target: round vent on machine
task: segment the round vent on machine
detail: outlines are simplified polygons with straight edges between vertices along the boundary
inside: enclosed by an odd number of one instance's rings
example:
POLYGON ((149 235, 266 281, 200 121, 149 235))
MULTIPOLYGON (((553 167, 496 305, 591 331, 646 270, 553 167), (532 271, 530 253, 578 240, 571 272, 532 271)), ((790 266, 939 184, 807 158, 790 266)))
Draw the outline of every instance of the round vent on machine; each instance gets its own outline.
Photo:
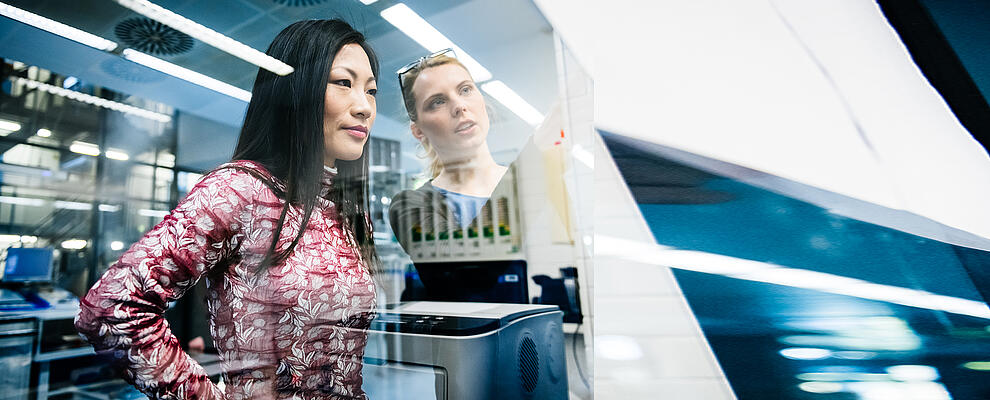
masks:
POLYGON ((173 55, 187 52, 193 47, 193 38, 161 23, 145 17, 137 17, 122 21, 114 29, 116 36, 127 45, 136 50, 150 54, 165 55, 173 55))
POLYGON ((518 359, 520 379, 525 393, 529 394, 533 392, 539 380, 539 355, 535 342, 527 335, 520 343, 518 353, 518 359))
POLYGON ((276 3, 286 5, 292 7, 305 7, 314 5, 326 2, 328 0, 272 0, 276 3))

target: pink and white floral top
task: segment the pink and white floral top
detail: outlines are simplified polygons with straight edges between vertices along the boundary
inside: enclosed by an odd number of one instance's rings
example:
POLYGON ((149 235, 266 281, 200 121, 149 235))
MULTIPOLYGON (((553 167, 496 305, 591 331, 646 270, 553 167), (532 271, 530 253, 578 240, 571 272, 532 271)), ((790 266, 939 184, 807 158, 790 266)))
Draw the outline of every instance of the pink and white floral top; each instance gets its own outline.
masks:
MULTIPOLYGON (((76 328, 99 352, 112 352, 123 366, 125 378, 150 397, 158 399, 363 399, 361 369, 368 328, 376 306, 376 288, 358 253, 342 230, 341 217, 326 197, 334 172, 325 171, 323 192, 300 242, 287 260, 258 275, 255 271, 267 250, 284 202, 254 174, 237 168, 223 168, 203 178, 177 207, 108 269, 81 302, 81 310, 76 319, 76 328), (183 351, 163 315, 169 305, 202 278, 207 279, 210 328, 224 368, 225 391, 211 382, 202 368, 183 351)), ((302 218, 301 207, 292 206, 288 213, 277 248, 286 249, 298 232, 302 218)), ((225 166, 242 166, 268 177, 272 176, 258 164, 239 160, 225 166)))

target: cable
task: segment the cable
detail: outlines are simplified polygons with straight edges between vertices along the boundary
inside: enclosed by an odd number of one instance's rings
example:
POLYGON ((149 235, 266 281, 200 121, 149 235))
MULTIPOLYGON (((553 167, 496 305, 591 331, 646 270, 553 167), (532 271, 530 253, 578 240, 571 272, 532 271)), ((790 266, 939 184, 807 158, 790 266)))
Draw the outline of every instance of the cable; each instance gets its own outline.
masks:
POLYGON ((589 382, 585 376, 577 355, 577 335, 580 330, 582 323, 578 323, 572 338, 572 353, 574 360, 579 376, 587 389, 591 390, 589 382))

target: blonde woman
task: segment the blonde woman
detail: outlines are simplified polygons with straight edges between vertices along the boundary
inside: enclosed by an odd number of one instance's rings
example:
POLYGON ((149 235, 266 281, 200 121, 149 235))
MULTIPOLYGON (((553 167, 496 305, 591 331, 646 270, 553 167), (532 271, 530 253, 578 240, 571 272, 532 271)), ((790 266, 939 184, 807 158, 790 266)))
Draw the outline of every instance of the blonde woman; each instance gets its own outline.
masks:
POLYGON ((425 149, 428 163, 426 173, 431 179, 418 189, 404 191, 394 197, 390 207, 390 219, 393 231, 403 244, 406 236, 419 226, 433 226, 434 220, 440 220, 440 226, 458 225, 461 229, 472 224, 508 168, 497 164, 491 154, 486 140, 490 129, 490 122, 484 97, 465 66, 454 57, 453 51, 448 49, 422 58, 401 69, 398 74, 405 108, 410 119, 410 131, 425 149), (410 215, 417 217, 416 226, 404 226, 410 215))

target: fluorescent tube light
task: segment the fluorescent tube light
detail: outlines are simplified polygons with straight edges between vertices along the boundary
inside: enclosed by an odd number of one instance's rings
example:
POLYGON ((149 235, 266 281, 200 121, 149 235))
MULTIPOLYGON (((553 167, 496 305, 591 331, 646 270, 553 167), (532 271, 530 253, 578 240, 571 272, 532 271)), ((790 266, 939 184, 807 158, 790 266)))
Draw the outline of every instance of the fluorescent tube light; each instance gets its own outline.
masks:
POLYGON ((839 359, 852 360, 867 360, 871 359, 876 358, 878 354, 874 352, 865 351, 845 350, 840 351, 833 351, 832 356, 839 359))
POLYGON ((139 215, 151 217, 163 218, 169 214, 169 212, 165 211, 145 209, 139 209, 138 212, 139 215))
POLYGON ((77 42, 104 51, 113 51, 118 45, 114 42, 106 39, 41 16, 9 5, 4 3, 0 3, 0 15, 49 32, 77 42))
POLYGON ((20 130, 22 126, 18 123, 12 121, 4 120, 0 120, 0 130, 8 131, 12 132, 20 130))
POLYGON ((115 0, 118 4, 131 10, 175 29, 236 57, 282 76, 288 75, 294 71, 293 67, 266 54, 208 28, 171 11, 146 0, 115 0))
POLYGON ((572 146, 571 152, 574 158, 589 168, 594 168, 595 156, 589 151, 582 146, 576 144, 572 146))
POLYGON ((54 207, 59 209, 80 210, 91 210, 92 205, 88 203, 75 202, 69 201, 54 201, 54 207))
POLYGON ((129 155, 125 152, 121 150, 112 148, 108 148, 106 152, 104 153, 107 158, 123 161, 129 160, 129 155))
POLYGON ((179 66, 163 60, 132 49, 124 49, 121 54, 124 58, 134 62, 195 84, 244 101, 249 102, 251 98, 250 92, 191 70, 179 66))
POLYGON ((70 146, 69 150, 76 153, 81 154, 92 156, 99 156, 101 153, 99 148, 97 145, 85 142, 75 141, 70 146))
POLYGON ((1 235, 0 236, 0 242, 8 243, 21 241, 20 240, 20 235, 3 234, 1 235))
POLYGON ((42 128, 37 130, 37 136, 42 137, 49 137, 52 135, 52 131, 48 129, 42 128))
POLYGON ((175 160, 175 156, 172 154, 165 153, 167 154, 160 154, 158 160, 158 164, 161 166, 170 167, 174 167, 175 160))
POLYGON ((37 236, 22 235, 21 237, 20 235, 20 241, 25 244, 31 244, 37 242, 38 238, 37 236))
POLYGON ((821 360, 829 357, 833 354, 830 350, 818 348, 786 348, 779 351, 781 355, 787 358, 797 360, 821 360))
MULTIPOLYGON (((292 72, 292 67, 260 52, 186 19, 147 1, 117 0, 121 4, 153 19, 158 19, 142 12, 142 10, 168 20, 170 22, 159 21, 213 46, 281 75, 285 75, 292 72), (179 23, 177 19, 165 16, 170 14, 187 22, 179 23), (223 39, 212 37, 208 39, 200 36, 204 35, 217 35, 223 39), (195 35, 182 29, 190 30, 198 26, 195 35), (169 23, 181 24, 181 29, 169 23), (226 42, 221 46, 217 46, 218 42, 226 42), (259 65, 260 61, 266 65, 259 65), (157 9, 165 12, 154 11, 157 9)), ((0 15, 4 16, 100 50, 112 52, 118 47, 117 43, 0 2, 0 15)), ((125 49, 122 55, 130 60, 190 82, 247 102, 251 93, 230 85, 174 65, 158 58, 140 53, 130 49, 125 49)))
POLYGON ((4 203, 16 205, 37 206, 42 206, 46 203, 40 199, 19 197, 7 196, 0 196, 0 203, 4 203))
POLYGON ((451 46, 454 50, 455 56, 468 70, 473 79, 477 82, 484 82, 492 79, 492 73, 484 67, 464 50, 455 45, 451 46))
POLYGON ((120 241, 114 241, 110 243, 110 246, 111 250, 116 251, 122 250, 124 247, 124 243, 120 241))
POLYGON ((483 90, 505 106, 531 126, 535 126, 542 122, 544 117, 538 110, 527 102, 515 92, 502 82, 498 80, 495 80, 490 82, 484 83, 480 86, 483 90))
POLYGON ((11 77, 14 82, 22 84, 31 89, 37 89, 55 95, 113 110, 165 123, 171 121, 171 116, 147 110, 117 102, 75 91, 20 77, 11 77))
POLYGON ((82 249, 86 247, 88 243, 86 240, 78 239, 69 239, 71 240, 66 240, 61 243, 61 247, 67 249, 77 250, 82 249))
POLYGON ((990 371, 990 362, 986 361, 974 361, 970 362, 964 363, 961 367, 972 370, 979 371, 990 371))
POLYGON ((875 283, 853 278, 796 268, 785 267, 767 263, 698 251, 678 250, 655 244, 601 235, 595 235, 595 255, 612 257, 635 262, 727 276, 733 278, 812 290, 920 308, 990 319, 990 309, 986 303, 962 298, 935 294, 927 291, 875 283))
POLYGON ((824 394, 841 392, 844 388, 842 384, 838 382, 830 382, 812 381, 810 382, 803 382, 798 385, 800 389, 806 392, 824 394))
POLYGON ((365 5, 369 5, 374 3, 378 0, 359 0, 365 5))
POLYGON ((925 365, 898 365, 888 367, 885 369, 892 379, 899 381, 933 381, 938 380, 940 376, 937 369, 931 366, 925 365))
POLYGON ((120 206, 105 204, 101 204, 98 206, 98 210, 104 212, 115 212, 119 211, 120 207, 120 206))
POLYGON ((386 9, 380 13, 383 18, 429 51, 434 52, 448 48, 453 48, 457 58, 468 70, 475 81, 482 82, 492 79, 492 74, 472 57, 446 37, 424 19, 404 4, 400 3, 386 9))

